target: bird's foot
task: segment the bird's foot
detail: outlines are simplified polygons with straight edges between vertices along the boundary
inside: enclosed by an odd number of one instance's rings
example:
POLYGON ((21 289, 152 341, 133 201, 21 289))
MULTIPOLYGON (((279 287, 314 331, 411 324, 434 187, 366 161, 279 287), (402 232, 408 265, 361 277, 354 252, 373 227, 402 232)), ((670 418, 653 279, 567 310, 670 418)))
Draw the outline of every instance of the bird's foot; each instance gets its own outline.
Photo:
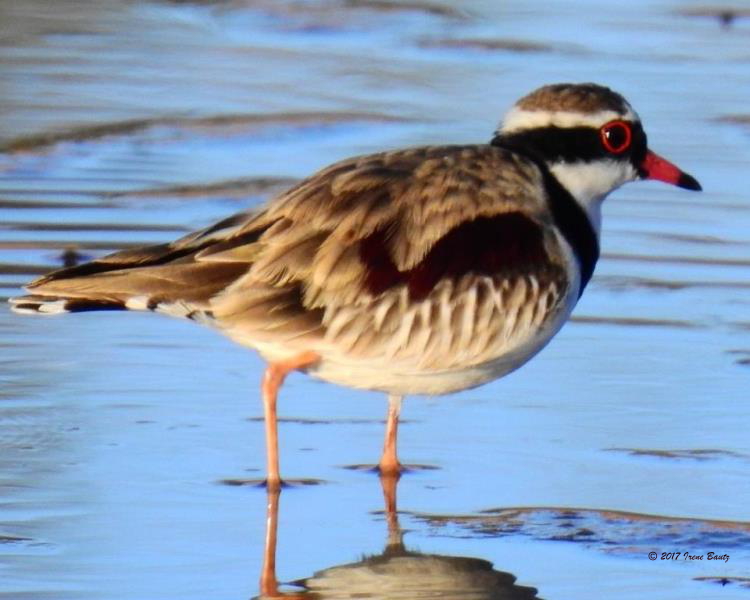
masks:
POLYGON ((405 464, 399 463, 396 468, 389 466, 384 467, 380 464, 360 464, 342 465, 342 468, 350 470, 377 474, 382 477, 393 477, 415 472, 421 471, 438 470, 440 467, 422 464, 405 464))
POLYGON ((274 492, 282 490, 304 486, 310 486, 319 485, 326 482, 323 480, 310 478, 288 479, 280 479, 276 480, 268 478, 257 483, 259 487, 265 487, 270 492, 274 492))
POLYGON ((280 480, 254 479, 227 478, 219 481, 219 483, 230 486, 234 486, 253 487, 266 489, 270 492, 274 492, 283 489, 305 486, 312 486, 327 483, 323 480, 309 478, 307 479, 284 479, 280 480))
POLYGON ((375 468, 376 472, 378 472, 381 477, 386 477, 399 479, 402 474, 408 470, 404 465, 397 461, 393 462, 389 461, 381 461, 375 468))

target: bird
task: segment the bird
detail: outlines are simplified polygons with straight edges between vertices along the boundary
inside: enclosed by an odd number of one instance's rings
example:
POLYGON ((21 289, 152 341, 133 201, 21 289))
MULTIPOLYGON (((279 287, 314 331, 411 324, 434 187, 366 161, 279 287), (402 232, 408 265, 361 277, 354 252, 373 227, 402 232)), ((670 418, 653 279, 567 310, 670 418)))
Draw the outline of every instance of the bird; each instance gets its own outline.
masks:
POLYGON ((400 476, 404 469, 397 454, 397 429, 404 395, 442 395, 476 387, 514 371, 538 353, 563 326, 590 280, 599 257, 602 202, 609 193, 632 180, 655 179, 689 190, 702 190, 696 179, 649 149, 640 117, 621 94, 596 83, 557 83, 538 88, 514 103, 488 143, 419 146, 347 158, 322 169, 255 209, 236 214, 172 242, 121 251, 42 276, 26 286, 27 295, 10 299, 14 312, 48 314, 105 310, 145 310, 206 323, 240 344, 255 349, 267 363, 261 382, 266 441, 266 486, 281 487, 277 427, 277 395, 286 375, 295 370, 340 386, 384 392, 388 397, 386 433, 378 468, 382 475, 400 476))

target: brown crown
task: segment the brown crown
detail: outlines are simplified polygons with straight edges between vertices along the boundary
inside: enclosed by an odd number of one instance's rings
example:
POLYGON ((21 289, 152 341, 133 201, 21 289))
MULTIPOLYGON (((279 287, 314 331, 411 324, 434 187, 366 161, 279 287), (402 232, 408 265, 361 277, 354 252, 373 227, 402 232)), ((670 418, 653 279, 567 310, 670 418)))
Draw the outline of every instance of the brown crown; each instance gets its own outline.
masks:
POLYGON ((606 87, 591 83, 577 84, 565 83, 561 84, 554 84, 541 87, 519 100, 515 105, 522 109, 532 111, 544 110, 553 111, 564 111, 584 113, 590 113, 605 110, 610 110, 621 113, 627 112, 629 106, 625 99, 619 94, 606 87))

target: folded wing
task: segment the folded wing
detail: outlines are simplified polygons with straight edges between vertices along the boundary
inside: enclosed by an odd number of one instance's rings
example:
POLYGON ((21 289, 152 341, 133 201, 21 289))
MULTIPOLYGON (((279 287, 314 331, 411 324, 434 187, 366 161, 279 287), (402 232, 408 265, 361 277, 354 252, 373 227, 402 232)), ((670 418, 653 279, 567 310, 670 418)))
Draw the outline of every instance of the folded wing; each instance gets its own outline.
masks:
POLYGON ((46 312, 123 308, 160 310, 182 316, 206 315, 235 339, 251 346, 274 347, 292 353, 313 343, 335 351, 380 355, 423 357, 448 350, 472 329, 506 312, 521 279, 525 280, 523 296, 537 293, 542 312, 553 306, 562 292, 561 263, 556 254, 557 240, 550 235, 550 219, 541 176, 534 165, 503 149, 483 145, 421 148, 348 159, 321 171, 274 199, 261 211, 236 215, 172 243, 119 252, 86 264, 53 272, 27 286, 32 295, 15 299, 16 310, 46 312), (440 328, 449 330, 441 340, 432 339, 440 328))

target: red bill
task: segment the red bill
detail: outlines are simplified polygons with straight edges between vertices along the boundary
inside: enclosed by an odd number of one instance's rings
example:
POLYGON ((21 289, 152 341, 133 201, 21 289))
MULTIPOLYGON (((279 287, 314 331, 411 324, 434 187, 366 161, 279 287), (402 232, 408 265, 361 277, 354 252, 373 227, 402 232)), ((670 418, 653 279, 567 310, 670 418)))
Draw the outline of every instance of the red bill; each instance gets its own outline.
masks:
POLYGON ((652 151, 648 150, 645 158, 640 166, 640 170, 641 176, 645 179, 652 179, 662 181, 686 189, 696 191, 702 190, 702 187, 696 179, 683 171, 675 165, 652 151))

